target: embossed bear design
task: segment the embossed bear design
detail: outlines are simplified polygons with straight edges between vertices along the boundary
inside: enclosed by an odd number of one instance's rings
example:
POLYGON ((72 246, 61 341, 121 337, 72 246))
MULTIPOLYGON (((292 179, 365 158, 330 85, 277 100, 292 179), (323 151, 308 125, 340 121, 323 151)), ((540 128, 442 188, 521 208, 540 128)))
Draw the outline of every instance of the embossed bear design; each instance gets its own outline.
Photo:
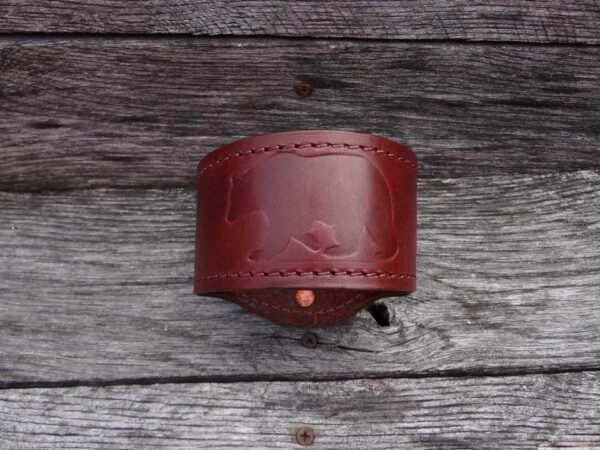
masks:
POLYGON ((358 260, 371 258, 384 259, 392 257, 398 249, 393 222, 393 210, 390 189, 378 168, 368 159, 359 154, 327 154, 277 152, 232 178, 227 219, 230 224, 251 213, 264 220, 266 230, 264 238, 260 238, 249 256, 250 260, 257 262, 269 260, 281 254, 294 239, 313 253, 327 259, 352 256, 358 260), (331 183, 318 191, 313 188, 318 180, 331 179, 331 183), (241 198, 250 198, 250 201, 235 201, 241 198), (364 186, 369 186, 370 191, 364 191, 364 186), (363 186, 362 191, 354 186, 363 186))

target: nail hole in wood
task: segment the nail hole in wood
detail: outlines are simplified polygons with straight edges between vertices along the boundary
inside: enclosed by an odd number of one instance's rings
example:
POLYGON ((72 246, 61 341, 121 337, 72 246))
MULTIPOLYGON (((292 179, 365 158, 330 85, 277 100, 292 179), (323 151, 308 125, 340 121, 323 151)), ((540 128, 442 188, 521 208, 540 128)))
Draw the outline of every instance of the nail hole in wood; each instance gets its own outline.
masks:
POLYGON ((303 335, 303 336, 301 340, 303 345, 308 348, 316 348, 318 344, 318 338, 314 333, 308 332, 303 335))
POLYGON ((313 92, 313 90, 312 86, 306 83, 300 83, 295 86, 295 90, 297 94, 298 95, 302 97, 306 97, 310 96, 313 92))

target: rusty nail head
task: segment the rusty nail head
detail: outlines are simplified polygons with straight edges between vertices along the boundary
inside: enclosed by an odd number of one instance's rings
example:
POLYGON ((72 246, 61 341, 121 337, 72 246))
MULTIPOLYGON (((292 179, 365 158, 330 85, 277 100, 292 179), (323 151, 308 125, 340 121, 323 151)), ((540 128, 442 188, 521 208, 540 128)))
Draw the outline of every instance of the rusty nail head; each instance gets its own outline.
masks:
POLYGON ((296 303, 300 306, 304 308, 308 307, 312 305, 315 299, 315 293, 311 290, 299 289, 301 290, 297 290, 294 296, 296 303))
POLYGON ((318 338, 314 333, 310 332, 306 332, 303 336, 302 339, 302 343, 305 347, 310 348, 316 348, 318 344, 318 338))
POLYGON ((313 91, 312 86, 306 83, 300 83, 295 86, 296 94, 302 97, 307 97, 311 95, 313 91))
POLYGON ((296 432, 296 438, 299 444, 304 445, 309 445, 313 443, 314 439, 314 431, 309 427, 300 427, 296 432))

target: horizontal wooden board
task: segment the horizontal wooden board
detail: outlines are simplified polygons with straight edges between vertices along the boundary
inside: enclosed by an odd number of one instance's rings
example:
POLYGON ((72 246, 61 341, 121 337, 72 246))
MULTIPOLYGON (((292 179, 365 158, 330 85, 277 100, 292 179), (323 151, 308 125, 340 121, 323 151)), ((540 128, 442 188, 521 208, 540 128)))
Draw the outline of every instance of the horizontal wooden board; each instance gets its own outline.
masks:
POLYGON ((600 447, 600 376, 597 371, 570 374, 503 377, 357 380, 342 382, 275 382, 94 387, 16 390, 0 391, 0 444, 4 448, 72 448, 260 448, 301 448, 294 435, 300 427, 311 427, 314 434, 313 448, 343 449, 444 448, 550 449, 568 447, 587 449, 600 447))
MULTIPOLYGON (((42 194, 0 193, 0 381, 5 387, 48 382, 86 382, 184 377, 205 380, 329 379, 380 376, 527 372, 600 368, 600 174, 589 170, 566 174, 421 180, 419 187, 418 291, 407 298, 385 300, 390 326, 380 326, 367 310, 343 325, 316 331, 321 342, 315 350, 302 347, 300 340, 305 330, 279 325, 253 315, 226 301, 192 296, 195 206, 192 190, 92 190, 42 194)), ((385 325, 384 309, 375 314, 385 325)))
POLYGON ((488 0, 469 1, 461 0, 411 2, 407 0, 395 1, 273 1, 173 0, 166 2, 158 0, 127 1, 123 0, 98 0, 76 4, 68 0, 56 0, 49 2, 24 2, 20 0, 0 0, 0 32, 91 33, 139 33, 225 35, 257 35, 305 37, 340 37, 394 39, 441 39, 579 43, 600 43, 600 6, 593 0, 576 1, 540 0, 534 2, 516 0, 500 3, 488 0))
POLYGON ((23 191, 101 187, 191 187, 194 181, 196 163, 205 153, 238 137, 274 131, 304 128, 336 128, 368 131, 392 137, 411 146, 419 156, 421 178, 545 173, 600 168, 598 143, 600 139, 600 47, 538 46, 468 44, 331 41, 268 39, 92 39, 4 39, 0 43, 0 190, 23 191), (311 97, 300 98, 293 89, 297 82, 308 82, 316 89, 311 97))

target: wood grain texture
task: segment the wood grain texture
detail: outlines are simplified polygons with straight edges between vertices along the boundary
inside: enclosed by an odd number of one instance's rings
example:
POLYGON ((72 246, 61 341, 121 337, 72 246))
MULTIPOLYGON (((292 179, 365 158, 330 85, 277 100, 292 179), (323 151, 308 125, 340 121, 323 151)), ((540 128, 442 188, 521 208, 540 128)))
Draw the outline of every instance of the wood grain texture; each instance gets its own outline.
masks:
POLYGON ((600 5, 594 0, 574 1, 542 0, 534 2, 515 0, 508 2, 452 0, 441 1, 427 0, 416 3, 407 0, 397 1, 274 1, 172 0, 168 2, 157 0, 130 1, 118 0, 99 0, 75 3, 68 0, 57 0, 41 2, 17 0, 0 0, 0 32, 91 33, 141 33, 223 35, 258 35, 304 37, 343 37, 389 39, 438 39, 578 43, 600 43, 600 5))
POLYGON ((337 128, 371 132, 392 137, 411 146, 420 158, 420 178, 546 173, 600 168, 599 150, 600 130, 600 47, 557 47, 476 45, 265 40, 163 40, 60 39, 48 41, 3 40, 0 49, 0 190, 21 191, 99 187, 193 187, 197 160, 206 153, 236 138, 279 130, 309 128, 337 128), (292 86, 299 81, 312 83, 316 92, 309 98, 297 97, 292 86))
POLYGON ((530 176, 502 176, 421 180, 419 187, 418 291, 407 298, 386 300, 391 325, 380 327, 366 310, 343 325, 316 331, 321 341, 317 349, 305 349, 300 342, 304 330, 274 324, 221 300, 193 297, 192 289, 195 206, 192 190, 95 190, 40 194, 0 193, 0 380, 7 387, 19 383, 52 382, 87 382, 149 378, 194 377, 199 380, 335 379, 357 377, 465 373, 508 373, 600 368, 600 175, 592 170, 572 173, 530 176))
POLYGON ((345 449, 451 448, 550 449, 566 447, 597 448, 600 444, 600 376, 596 371, 570 374, 506 377, 357 380, 344 382, 277 382, 202 384, 174 384, 138 386, 89 387, 0 391, 0 444, 4 448, 209 448, 302 448, 294 439, 294 431, 301 426, 311 426, 316 434, 312 448, 345 449))

